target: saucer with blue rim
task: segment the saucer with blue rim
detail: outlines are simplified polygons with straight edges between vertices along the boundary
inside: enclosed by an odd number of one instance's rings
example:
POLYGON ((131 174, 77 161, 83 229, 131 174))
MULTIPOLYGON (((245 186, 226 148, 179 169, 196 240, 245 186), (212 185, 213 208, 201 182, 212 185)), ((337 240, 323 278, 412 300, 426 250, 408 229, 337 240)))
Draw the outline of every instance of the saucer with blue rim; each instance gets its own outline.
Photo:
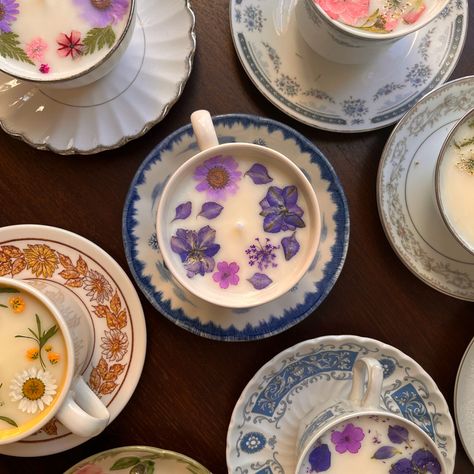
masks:
POLYGON ((157 310, 182 328, 204 337, 225 341, 237 341, 261 339, 281 332, 300 322, 319 306, 331 290, 340 273, 346 256, 349 234, 349 218, 347 202, 339 180, 330 164, 317 148, 298 132, 279 122, 254 116, 234 114, 214 117, 213 121, 220 143, 239 141, 259 144, 270 147, 292 158, 304 173, 316 191, 321 211, 322 227, 320 244, 315 259, 306 274, 295 287, 286 294, 267 304, 247 309, 232 309, 215 306, 196 297, 177 285, 166 267, 158 247, 155 226, 157 205, 167 179, 184 161, 199 151, 190 124, 178 130, 160 143, 142 163, 133 180, 125 202, 122 230, 126 257, 135 281, 151 303, 157 310))

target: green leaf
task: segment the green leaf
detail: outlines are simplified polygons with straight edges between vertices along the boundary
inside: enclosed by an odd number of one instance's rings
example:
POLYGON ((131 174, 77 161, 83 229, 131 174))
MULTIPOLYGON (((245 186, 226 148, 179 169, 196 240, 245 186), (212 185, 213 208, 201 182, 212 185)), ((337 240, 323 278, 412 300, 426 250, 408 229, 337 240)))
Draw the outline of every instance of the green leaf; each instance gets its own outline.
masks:
POLYGON ((139 463, 140 462, 140 458, 136 457, 124 457, 119 459, 114 463, 110 469, 111 470, 119 470, 128 468, 133 466, 139 463))
POLYGON ((55 325, 48 329, 48 331, 43 334, 40 341, 40 347, 43 347, 49 339, 55 335, 58 330, 58 326, 56 325, 55 325))
POLYGON ((38 338, 42 337, 41 336, 41 322, 39 317, 38 314, 35 314, 36 320, 38 331, 38 338))
POLYGON ((4 421, 9 424, 13 426, 18 427, 18 426, 15 421, 7 417, 1 416, 0 415, 0 420, 4 421))
POLYGON ((87 34, 83 41, 84 49, 83 53, 85 55, 94 53, 96 49, 101 50, 106 44, 110 49, 115 42, 116 36, 111 26, 109 24, 107 27, 101 28, 93 28, 87 32, 87 34))
POLYGON ((14 336, 17 338, 24 338, 34 340, 36 342, 37 342, 37 338, 34 338, 29 336, 19 335, 14 336))
POLYGON ((0 304, 0 307, 7 308, 9 307, 6 305, 0 304))
MULTIPOLYGON (((4 287, 5 288, 0 288, 0 293, 20 293, 20 291, 14 288, 4 287)), ((3 35, 0 35, 0 39, 1 37, 3 35)))
POLYGON ((13 32, 9 32, 0 34, 0 55, 4 57, 15 59, 19 61, 28 63, 34 65, 33 61, 29 59, 25 51, 19 46, 18 35, 13 32))

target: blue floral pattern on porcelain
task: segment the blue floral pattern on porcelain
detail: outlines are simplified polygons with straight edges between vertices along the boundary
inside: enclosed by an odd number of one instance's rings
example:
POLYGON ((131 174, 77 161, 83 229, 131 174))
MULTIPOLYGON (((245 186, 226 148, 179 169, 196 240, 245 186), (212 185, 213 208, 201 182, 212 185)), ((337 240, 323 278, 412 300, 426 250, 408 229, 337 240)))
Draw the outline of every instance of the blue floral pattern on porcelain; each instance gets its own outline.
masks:
POLYGON ((131 185, 125 204, 123 216, 123 237, 127 260, 136 282, 147 298, 158 311, 183 328, 202 336, 227 341, 260 339, 281 332, 297 323, 313 312, 325 298, 334 284, 342 268, 347 250, 349 231, 349 218, 346 200, 340 183, 330 164, 313 144, 291 128, 275 121, 247 115, 228 115, 213 118, 221 143, 241 141, 268 146, 292 157, 318 192, 318 199, 321 209, 322 226, 320 245, 314 261, 307 273, 293 290, 273 302, 261 306, 256 309, 236 310, 217 308, 202 301, 189 293, 176 283, 165 266, 156 241, 155 218, 158 200, 169 175, 184 161, 199 151, 190 125, 179 129, 159 144, 141 165, 131 185))

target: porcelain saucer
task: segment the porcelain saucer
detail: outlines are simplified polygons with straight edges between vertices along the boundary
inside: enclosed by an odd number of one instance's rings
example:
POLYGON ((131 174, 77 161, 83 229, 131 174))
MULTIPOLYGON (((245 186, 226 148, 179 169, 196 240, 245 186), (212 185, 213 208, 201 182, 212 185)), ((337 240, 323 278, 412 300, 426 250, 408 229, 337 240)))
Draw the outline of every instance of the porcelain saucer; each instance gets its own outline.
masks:
MULTIPOLYGON (((110 412, 110 423, 114 420, 126 405, 133 393, 141 375, 146 351, 146 330, 143 310, 134 286, 118 263, 98 246, 78 235, 62 229, 39 225, 18 225, 0 228, 0 275, 25 280, 46 280, 65 287, 78 297, 93 325, 96 342, 89 362, 83 373, 85 379, 96 394, 104 401, 110 412), (112 314, 112 318, 104 317, 105 313, 112 314)), ((22 457, 47 455, 64 451, 83 443, 89 439, 71 434, 61 423, 54 418, 37 433, 19 442, 0 446, 0 453, 22 457)))
POLYGON ((213 118, 220 143, 238 141, 266 145, 292 158, 305 174, 316 190, 322 216, 321 241, 315 260, 302 280, 288 293, 272 302, 255 308, 235 310, 215 306, 196 297, 176 284, 170 273, 164 265, 162 256, 158 248, 155 226, 157 205, 164 186, 168 178, 184 161, 198 152, 197 144, 190 124, 177 130, 158 145, 144 161, 135 175, 126 199, 123 216, 123 236, 126 256, 132 273, 138 285, 154 307, 172 321, 189 331, 205 337, 227 341, 252 340, 264 338, 288 329, 314 311, 325 298, 333 286, 342 268, 347 251, 349 232, 349 216, 344 192, 332 167, 316 147, 296 131, 276 121, 245 115, 225 115, 213 118))
MULTIPOLYGON (((229 474, 294 474, 296 465, 296 439, 300 420, 313 408, 320 405, 323 411, 334 400, 347 397, 351 386, 352 368, 357 357, 367 355, 379 360, 384 370, 384 379, 381 402, 389 411, 403 416, 416 424, 434 440, 446 460, 448 472, 452 472, 454 466, 456 446, 454 427, 447 403, 431 377, 412 359, 395 348, 375 340, 353 336, 326 336, 302 342, 278 354, 258 371, 245 388, 234 409, 227 434, 227 463, 229 474)), ((330 417, 334 414, 327 410, 326 416, 330 417)))
POLYGON ((118 471, 123 469, 127 472, 140 472, 147 473, 162 472, 168 474, 212 474, 207 469, 197 462, 190 458, 181 454, 175 452, 152 447, 140 446, 128 446, 113 449, 102 452, 89 457, 78 463, 66 471, 64 474, 83 474, 90 473, 118 471))
POLYGON ((380 162, 377 183, 377 196, 380 218, 389 242, 403 263, 420 279, 437 290, 454 297, 474 302, 474 257, 465 250, 448 231, 435 205, 434 180, 434 169, 441 146, 449 131, 466 112, 474 107, 474 75, 449 82, 426 96, 403 117, 393 131, 384 149, 380 162))
POLYGON ((460 439, 467 454, 472 463, 474 464, 474 420, 472 415, 474 412, 474 339, 472 339, 464 354, 457 373, 454 394, 454 409, 457 428, 460 439))
POLYGON ((231 0, 230 17, 234 45, 243 67, 260 92, 275 105, 290 116, 308 125, 337 132, 359 132, 376 129, 394 123, 424 95, 446 80, 453 70, 462 51, 468 26, 467 0, 452 0, 435 20, 420 30, 392 45, 383 56, 363 65, 343 65, 328 61, 319 56, 304 42, 295 23, 294 0, 231 0))
POLYGON ((62 154, 90 154, 118 147, 142 135, 163 118, 180 96, 191 71, 195 47, 194 16, 188 0, 137 0, 137 21, 130 44, 117 66, 107 76, 88 86, 71 90, 41 90, 34 86, 0 73, 0 125, 8 133, 39 149, 47 149, 62 154))

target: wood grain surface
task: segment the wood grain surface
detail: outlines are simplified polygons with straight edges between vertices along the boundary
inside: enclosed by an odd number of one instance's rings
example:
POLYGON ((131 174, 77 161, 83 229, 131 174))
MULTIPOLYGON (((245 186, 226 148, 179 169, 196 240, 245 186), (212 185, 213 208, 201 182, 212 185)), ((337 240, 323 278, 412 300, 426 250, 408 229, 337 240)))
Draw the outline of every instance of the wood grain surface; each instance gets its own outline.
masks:
MULTIPOLYGON (((393 126, 362 134, 336 134, 305 126, 282 113, 257 91, 244 71, 235 52, 230 33, 228 0, 193 0, 192 6, 196 16, 197 50, 191 75, 182 95, 166 117, 144 136, 118 149, 98 155, 65 157, 36 150, 4 133, 0 133, 0 226, 34 223, 60 227, 79 234, 99 245, 121 265, 133 281, 124 254, 121 225, 124 199, 138 167, 152 149, 170 133, 189 122, 190 112, 200 108, 209 109, 212 114, 246 113, 275 119, 296 129, 318 146, 332 164, 341 181, 348 199, 351 219, 351 231, 348 255, 340 277, 324 303, 301 323, 280 334, 261 341, 242 343, 224 343, 201 338, 180 328, 158 313, 138 290, 145 313, 148 333, 148 348, 143 374, 136 390, 125 409, 100 436, 64 453, 38 458, 17 458, 0 455, 0 473, 60 473, 85 457, 110 448, 129 445, 149 445, 176 451, 196 459, 214 473, 227 473, 225 453, 227 428, 235 404, 247 382, 264 363, 283 350, 301 341, 323 335, 352 334, 374 338, 394 346, 415 359, 435 380, 453 412, 453 393, 456 373, 463 353, 474 334, 473 304, 449 297, 430 288, 409 272, 393 251, 382 230, 376 203, 376 178, 380 155, 393 126)), ((474 74, 474 13, 471 7, 468 37, 461 58, 451 78, 474 74)), ((455 473, 465 474, 474 472, 458 438, 455 473)))

